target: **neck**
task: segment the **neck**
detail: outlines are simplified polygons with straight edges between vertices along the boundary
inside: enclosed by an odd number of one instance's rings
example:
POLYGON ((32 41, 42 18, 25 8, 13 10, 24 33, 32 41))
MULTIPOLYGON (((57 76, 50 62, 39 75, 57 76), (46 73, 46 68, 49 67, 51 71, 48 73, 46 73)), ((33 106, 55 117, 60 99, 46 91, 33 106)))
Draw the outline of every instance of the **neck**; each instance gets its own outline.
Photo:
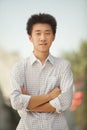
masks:
POLYGON ((38 59, 40 60, 43 65, 45 61, 49 54, 49 52, 42 52, 44 53, 38 52, 38 54, 35 50, 34 53, 34 54, 37 58, 38 59))

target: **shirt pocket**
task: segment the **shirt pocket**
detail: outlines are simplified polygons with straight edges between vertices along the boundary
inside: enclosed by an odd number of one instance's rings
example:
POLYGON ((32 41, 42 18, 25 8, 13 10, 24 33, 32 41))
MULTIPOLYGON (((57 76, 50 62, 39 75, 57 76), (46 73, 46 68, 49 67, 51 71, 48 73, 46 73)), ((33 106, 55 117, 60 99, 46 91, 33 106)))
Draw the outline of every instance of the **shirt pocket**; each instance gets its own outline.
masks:
POLYGON ((60 85, 58 76, 50 76, 46 79, 45 86, 46 86, 45 93, 48 93, 49 92, 56 87, 59 87, 59 83, 60 85))

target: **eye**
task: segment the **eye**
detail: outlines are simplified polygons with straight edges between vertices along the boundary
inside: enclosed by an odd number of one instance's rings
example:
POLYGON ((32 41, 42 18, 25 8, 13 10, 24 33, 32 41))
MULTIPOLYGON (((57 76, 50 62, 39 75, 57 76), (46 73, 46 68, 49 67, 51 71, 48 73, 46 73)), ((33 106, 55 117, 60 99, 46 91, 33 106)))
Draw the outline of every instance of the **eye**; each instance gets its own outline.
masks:
POLYGON ((48 35, 52 34, 49 32, 44 33, 47 35, 48 35))
POLYGON ((39 36, 41 34, 39 32, 35 34, 39 36))

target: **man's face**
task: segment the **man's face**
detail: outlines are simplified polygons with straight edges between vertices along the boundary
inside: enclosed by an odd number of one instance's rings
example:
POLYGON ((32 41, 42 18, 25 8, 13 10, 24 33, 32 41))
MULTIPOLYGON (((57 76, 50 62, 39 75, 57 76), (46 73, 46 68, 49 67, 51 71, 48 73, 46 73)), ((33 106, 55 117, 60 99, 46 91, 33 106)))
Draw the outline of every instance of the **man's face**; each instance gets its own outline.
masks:
POLYGON ((49 52, 49 49, 55 37, 53 34, 51 26, 48 24, 36 23, 38 24, 34 24, 33 26, 31 35, 29 37, 30 41, 32 42, 34 47, 34 51, 43 53, 48 52, 49 52))

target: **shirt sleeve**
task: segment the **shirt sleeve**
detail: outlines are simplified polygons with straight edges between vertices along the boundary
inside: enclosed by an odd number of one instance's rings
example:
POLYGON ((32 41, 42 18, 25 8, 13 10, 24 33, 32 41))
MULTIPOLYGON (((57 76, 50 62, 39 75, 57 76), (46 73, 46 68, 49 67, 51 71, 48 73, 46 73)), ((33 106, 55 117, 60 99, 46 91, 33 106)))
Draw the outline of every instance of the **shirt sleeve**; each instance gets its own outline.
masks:
POLYGON ((70 64, 68 62, 64 62, 66 63, 61 66, 62 68, 62 70, 60 76, 61 74, 60 79, 60 88, 62 92, 61 93, 58 97, 50 101, 50 103, 52 106, 56 108, 56 112, 61 113, 63 111, 64 111, 69 108, 72 102, 73 92, 73 85, 74 87, 73 82, 73 74, 72 73, 70 64))
POLYGON ((24 82, 24 67, 22 63, 18 64, 16 64, 13 68, 10 74, 10 96, 12 107, 17 110, 26 110, 26 108, 31 97, 32 96, 22 94, 20 86, 23 86, 24 82))

